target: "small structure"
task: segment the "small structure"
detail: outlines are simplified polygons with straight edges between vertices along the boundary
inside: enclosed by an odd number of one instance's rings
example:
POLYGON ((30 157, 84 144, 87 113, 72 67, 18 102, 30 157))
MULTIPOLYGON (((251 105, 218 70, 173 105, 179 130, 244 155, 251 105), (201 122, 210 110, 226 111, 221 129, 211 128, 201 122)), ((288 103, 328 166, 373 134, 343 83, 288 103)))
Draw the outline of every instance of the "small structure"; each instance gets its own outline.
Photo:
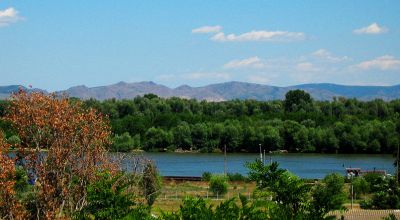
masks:
POLYGON ((361 175, 371 174, 370 173, 381 175, 384 176, 388 175, 387 174, 386 170, 376 170, 375 168, 372 170, 361 170, 361 168, 348 168, 344 169, 346 170, 347 177, 357 177, 361 175))
POLYGON ((346 175, 349 177, 353 177, 351 176, 355 177, 358 177, 361 173, 361 168, 347 168, 345 169, 346 171, 346 175))

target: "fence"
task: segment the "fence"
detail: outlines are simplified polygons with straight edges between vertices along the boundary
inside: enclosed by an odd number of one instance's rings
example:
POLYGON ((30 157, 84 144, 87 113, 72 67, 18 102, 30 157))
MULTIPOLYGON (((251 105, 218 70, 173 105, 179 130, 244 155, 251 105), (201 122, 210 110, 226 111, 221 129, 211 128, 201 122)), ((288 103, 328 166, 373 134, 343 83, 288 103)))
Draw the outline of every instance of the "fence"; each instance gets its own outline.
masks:
POLYGON ((157 199, 168 200, 180 200, 188 196, 196 197, 200 197, 205 199, 216 200, 224 200, 229 199, 234 197, 238 198, 240 196, 238 195, 246 196, 251 201, 252 197, 251 191, 234 190, 230 190, 225 194, 224 195, 214 194, 207 189, 203 190, 192 190, 188 191, 178 190, 174 190, 170 189, 172 190, 161 190, 160 194, 157 199))
POLYGON ((372 220, 382 220, 382 218, 390 216, 388 215, 390 214, 394 214, 399 220, 400 216, 400 210, 370 210, 356 209, 352 209, 354 210, 340 211, 336 211, 329 213, 332 215, 336 216, 337 219, 352 220, 367 220, 365 219, 372 220))

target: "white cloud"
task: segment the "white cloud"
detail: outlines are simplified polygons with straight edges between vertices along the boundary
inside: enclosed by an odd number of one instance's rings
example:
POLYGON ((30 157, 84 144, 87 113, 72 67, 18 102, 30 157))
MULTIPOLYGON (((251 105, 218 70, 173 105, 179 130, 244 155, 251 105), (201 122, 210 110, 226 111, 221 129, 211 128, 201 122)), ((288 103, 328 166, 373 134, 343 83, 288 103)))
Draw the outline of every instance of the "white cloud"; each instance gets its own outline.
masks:
POLYGON ((372 23, 372 24, 366 27, 363 27, 359 29, 354 30, 353 33, 358 34, 379 34, 386 33, 388 30, 388 28, 381 26, 376 23, 372 23))
POLYGON ((247 77, 247 79, 249 82, 256 83, 266 84, 271 82, 271 81, 268 77, 260 75, 251 75, 247 77))
POLYGON ((324 49, 320 49, 310 54, 313 56, 320 59, 325 60, 329 62, 337 63, 339 62, 346 61, 350 60, 350 58, 346 56, 341 57, 335 56, 330 52, 324 49))
POLYGON ((381 70, 395 70, 400 69, 400 59, 398 59, 392 56, 387 55, 383 55, 385 56, 378 57, 372 60, 362 62, 356 65, 357 68, 364 70, 376 69, 381 70))
POLYGON ((23 18, 19 16, 19 12, 12 7, 2 10, 0 10, 0 27, 8 26, 9 24, 14 23, 22 19, 23 18))
POLYGON ((197 33, 195 34, 199 33, 201 34, 210 33, 216 33, 221 31, 222 27, 218 25, 216 26, 205 26, 197 28, 192 30, 192 33, 197 33))
POLYGON ((264 67, 264 65, 260 58, 256 56, 255 56, 253 57, 252 57, 240 60, 233 60, 225 64, 224 67, 225 68, 229 69, 230 68, 244 68, 248 67, 253 68, 260 68, 264 67))
POLYGON ((304 72, 316 72, 318 71, 318 67, 317 69, 311 62, 301 62, 303 63, 298 63, 296 66, 296 70, 304 72))
POLYGON ((231 78, 230 74, 221 72, 195 72, 193 73, 192 73, 181 75, 182 78, 191 80, 208 79, 217 79, 228 80, 231 78))
POLYGON ((259 31, 254 30, 249 32, 248 32, 240 34, 241 35, 231 34, 226 35, 222 32, 220 32, 214 35, 211 39, 211 40, 221 42, 233 42, 256 41, 287 41, 304 40, 305 38, 305 34, 301 32, 274 31, 261 30, 259 31))

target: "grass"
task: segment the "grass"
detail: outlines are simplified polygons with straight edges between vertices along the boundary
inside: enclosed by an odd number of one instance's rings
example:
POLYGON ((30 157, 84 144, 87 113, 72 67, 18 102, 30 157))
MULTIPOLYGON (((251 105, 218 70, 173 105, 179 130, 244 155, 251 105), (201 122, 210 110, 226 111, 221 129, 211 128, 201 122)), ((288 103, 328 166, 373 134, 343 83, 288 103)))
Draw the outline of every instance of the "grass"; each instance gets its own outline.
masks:
POLYGON ((156 201, 153 206, 153 212, 159 213, 161 210, 169 212, 170 211, 177 211, 182 202, 182 199, 188 196, 201 197, 209 200, 209 202, 215 206, 225 200, 234 197, 238 197, 239 193, 240 194, 251 197, 251 195, 255 188, 255 183, 253 182, 245 183, 247 182, 229 182, 228 192, 224 195, 213 195, 208 189, 208 182, 204 181, 195 182, 193 181, 179 181, 169 180, 163 182, 163 188, 161 193, 156 201))

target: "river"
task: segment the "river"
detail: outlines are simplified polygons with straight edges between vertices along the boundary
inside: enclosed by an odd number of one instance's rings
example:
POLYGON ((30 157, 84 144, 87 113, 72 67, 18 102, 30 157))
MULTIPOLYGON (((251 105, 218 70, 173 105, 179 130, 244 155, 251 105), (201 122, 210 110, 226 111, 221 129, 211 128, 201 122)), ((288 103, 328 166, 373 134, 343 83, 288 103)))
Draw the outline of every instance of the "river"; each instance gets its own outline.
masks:
MULTIPOLYGON (((266 155, 266 163, 270 163, 270 160, 279 162, 281 167, 303 178, 319 179, 330 173, 336 172, 345 175, 344 169, 347 167, 360 168, 364 170, 383 169, 392 174, 396 173, 393 165, 394 159, 392 155, 382 155, 338 154, 274 154, 272 155, 266 155)), ((154 161, 163 176, 201 176, 203 172, 220 173, 224 173, 224 155, 215 153, 211 154, 201 153, 149 153, 145 152, 144 156, 154 161)), ((237 172, 243 174, 247 174, 248 170, 244 165, 246 162, 250 162, 261 156, 259 154, 239 153, 229 153, 227 156, 227 171, 231 173, 237 172)))

